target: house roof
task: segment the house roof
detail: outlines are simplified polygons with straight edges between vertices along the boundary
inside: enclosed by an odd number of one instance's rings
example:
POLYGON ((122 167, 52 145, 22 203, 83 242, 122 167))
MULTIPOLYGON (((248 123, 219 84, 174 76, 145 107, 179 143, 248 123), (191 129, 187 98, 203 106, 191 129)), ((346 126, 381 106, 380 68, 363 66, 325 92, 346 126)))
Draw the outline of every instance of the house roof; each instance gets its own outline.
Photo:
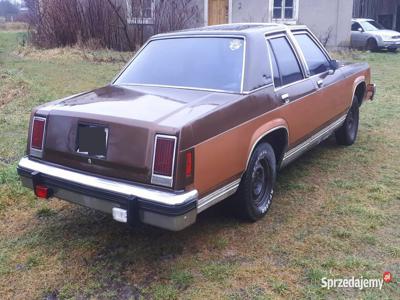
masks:
POLYGON ((232 24, 228 24, 209 26, 199 28, 189 29, 156 35, 155 37, 159 38, 171 36, 176 36, 199 35, 241 35, 250 36, 259 33, 265 34, 265 33, 277 31, 283 31, 289 28, 293 28, 294 27, 281 24, 273 23, 234 23, 232 24))

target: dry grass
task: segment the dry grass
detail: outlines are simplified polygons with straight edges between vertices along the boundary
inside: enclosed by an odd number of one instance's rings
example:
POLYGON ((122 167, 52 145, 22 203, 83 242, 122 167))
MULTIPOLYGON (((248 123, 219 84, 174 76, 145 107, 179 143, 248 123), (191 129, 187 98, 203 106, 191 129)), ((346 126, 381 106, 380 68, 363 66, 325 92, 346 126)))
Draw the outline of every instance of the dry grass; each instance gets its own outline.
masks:
POLYGON ((400 166, 398 162, 400 155, 400 98, 397 93, 400 55, 381 53, 356 53, 349 59, 368 60, 371 64, 379 91, 376 101, 363 106, 359 139, 355 145, 348 148, 335 146, 334 140, 329 140, 309 153, 281 172, 273 205, 268 217, 254 224, 243 223, 233 217, 229 211, 229 200, 201 215, 197 223, 183 232, 173 233, 145 226, 129 229, 124 225, 113 222, 109 216, 56 200, 41 202, 19 185, 15 171, 15 164, 25 145, 27 116, 34 105, 106 83, 120 67, 121 63, 92 64, 75 52, 74 59, 59 59, 66 54, 44 52, 47 58, 40 57, 39 53, 24 55, 16 54, 14 37, 0 33, 1 74, 7 74, 7 89, 1 81, 0 91, 24 89, 0 107, 0 157, 4 164, 0 166, 0 290, 1 299, 21 299, 54 297, 51 299, 133 299, 137 297, 156 299, 242 299, 331 298, 396 299, 400 297, 400 250, 400 166), (319 285, 322 277, 349 277, 380 278, 387 269, 395 276, 395 283, 385 285, 383 290, 324 289, 319 285))
POLYGON ((0 22, 0 30, 3 31, 23 31, 27 30, 28 26, 28 24, 20 22, 0 22))

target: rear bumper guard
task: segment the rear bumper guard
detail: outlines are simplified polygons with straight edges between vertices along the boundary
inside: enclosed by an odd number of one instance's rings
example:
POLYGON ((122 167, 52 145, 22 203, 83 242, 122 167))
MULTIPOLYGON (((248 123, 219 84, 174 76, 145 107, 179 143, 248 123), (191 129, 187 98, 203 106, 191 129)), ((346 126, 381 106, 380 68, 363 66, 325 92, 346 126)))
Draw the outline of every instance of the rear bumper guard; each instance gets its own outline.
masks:
POLYGON ((161 190, 145 186, 118 181, 86 174, 59 166, 24 157, 20 161, 17 169, 23 185, 34 190, 37 185, 43 185, 49 188, 52 196, 77 204, 99 210, 113 215, 114 220, 127 223, 131 225, 140 222, 174 231, 181 230, 196 222, 198 191, 194 190, 187 192, 173 192, 161 190))

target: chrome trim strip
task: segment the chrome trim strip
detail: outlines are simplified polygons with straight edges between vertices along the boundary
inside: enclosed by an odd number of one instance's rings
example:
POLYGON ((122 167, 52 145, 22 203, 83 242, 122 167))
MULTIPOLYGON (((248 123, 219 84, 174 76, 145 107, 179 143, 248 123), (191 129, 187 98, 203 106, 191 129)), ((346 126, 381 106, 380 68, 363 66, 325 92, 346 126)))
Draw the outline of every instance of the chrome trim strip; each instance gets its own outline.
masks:
POLYGON ((152 164, 152 172, 151 183, 164 186, 171 187, 173 186, 173 177, 175 166, 176 151, 177 143, 177 137, 168 135, 156 134, 154 141, 153 161, 152 164), (155 157, 157 145, 157 139, 159 138, 170 139, 174 140, 174 148, 172 166, 172 172, 171 176, 160 175, 158 174, 154 174, 154 171, 155 157))
POLYGON ((40 158, 44 157, 43 156, 43 150, 46 136, 46 132, 47 120, 45 117, 34 116, 32 120, 31 128, 30 143, 30 155, 40 158), (36 120, 43 120, 44 122, 44 129, 42 139, 42 143, 41 148, 40 150, 32 147, 32 140, 33 136, 34 122, 36 120))
POLYGON ((147 187, 115 181, 114 180, 102 178, 77 172, 31 160, 26 156, 19 161, 19 167, 32 171, 36 171, 40 173, 70 182, 85 185, 89 187, 117 193, 128 196, 134 196, 146 200, 168 205, 180 205, 192 200, 196 200, 198 196, 198 191, 194 189, 188 192, 181 192, 183 193, 163 191, 147 187))
POLYGON ((333 132, 343 124, 346 118, 346 114, 320 131, 315 134, 305 141, 289 151, 285 155, 282 164, 283 166, 286 165, 298 157, 303 153, 308 150, 312 147, 320 143, 325 139, 329 137, 333 132))
MULTIPOLYGON (((119 85, 115 83, 122 74, 129 66, 133 61, 145 48, 150 42, 158 40, 170 39, 185 38, 209 38, 207 37, 214 38, 239 38, 244 40, 243 61, 242 69, 241 88, 239 93, 243 94, 244 90, 245 74, 246 60, 247 40, 245 35, 236 34, 228 35, 204 34, 190 34, 186 35, 169 35, 155 36, 149 39, 137 52, 133 57, 122 69, 114 78, 111 82, 112 85, 119 85)), ((201 89, 193 87, 180 87, 182 89, 187 89, 209 91, 229 92, 236 94, 239 92, 231 91, 227 91, 211 89, 207 89, 205 88, 201 89)), ((177 88, 179 87, 165 85, 166 86, 160 85, 146 85, 148 86, 171 87, 177 88)), ((131 85, 142 86, 140 85, 146 86, 145 84, 141 84, 129 83, 131 85)))
POLYGON ((234 194, 237 190, 238 188, 240 183, 240 179, 238 179, 217 190, 202 198, 198 200, 197 207, 197 212, 199 213, 214 205, 223 200, 234 194))

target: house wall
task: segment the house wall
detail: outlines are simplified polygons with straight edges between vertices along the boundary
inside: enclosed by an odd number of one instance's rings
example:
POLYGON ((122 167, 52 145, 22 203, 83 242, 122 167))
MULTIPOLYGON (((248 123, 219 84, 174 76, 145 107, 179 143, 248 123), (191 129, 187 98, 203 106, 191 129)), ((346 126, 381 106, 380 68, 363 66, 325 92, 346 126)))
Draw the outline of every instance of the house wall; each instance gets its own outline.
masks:
POLYGON ((270 16, 269 9, 268 0, 246 0, 248 1, 240 0, 231 0, 232 12, 232 22, 236 23, 245 22, 270 22, 270 16))
MULTIPOLYGON (((321 40, 325 40, 329 36, 327 43, 327 47, 347 47, 350 43, 350 32, 353 7, 353 0, 299 0, 298 17, 297 23, 307 25, 321 40)), ((232 0, 232 22, 271 22, 272 18, 272 13, 270 9, 272 3, 268 2, 274 0, 232 0)))
POLYGON ((350 45, 352 12, 353 8, 353 0, 300 0, 299 15, 298 24, 304 24, 308 26, 320 40, 324 41, 330 35, 326 45, 329 47, 347 47, 350 45))

